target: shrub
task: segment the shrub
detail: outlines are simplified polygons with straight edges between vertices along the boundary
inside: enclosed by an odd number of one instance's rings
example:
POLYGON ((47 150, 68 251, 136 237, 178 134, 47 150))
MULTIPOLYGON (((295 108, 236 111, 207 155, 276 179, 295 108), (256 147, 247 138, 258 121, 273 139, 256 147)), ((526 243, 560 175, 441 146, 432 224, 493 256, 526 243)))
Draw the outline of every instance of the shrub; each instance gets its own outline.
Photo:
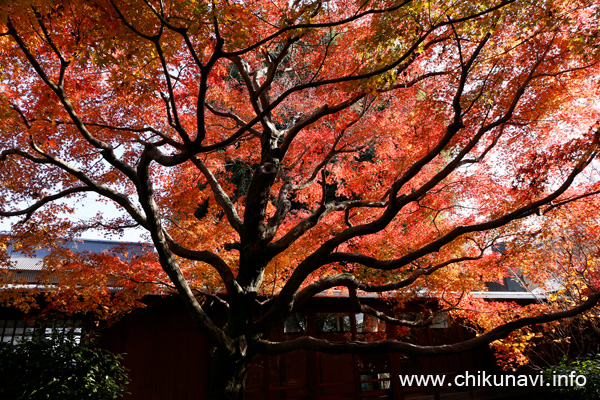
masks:
MULTIPOLYGON (((557 365, 549 368, 545 370, 546 381, 554 388, 554 392, 560 394, 560 399, 571 399, 575 400, 600 398, 600 355, 596 355, 588 358, 572 361, 568 361, 566 357, 557 365), (585 385, 579 386, 576 384, 571 385, 571 382, 565 385, 565 381, 572 377, 585 376, 585 385), (553 386, 559 381, 558 376, 563 376, 563 386, 559 387, 553 386)), ((583 379, 579 379, 579 383, 583 383, 583 379)))
POLYGON ((79 400, 83 399, 98 400, 118 399, 125 393, 128 380, 125 368, 121 364, 121 357, 100 349, 94 348, 91 341, 82 339, 79 344, 72 336, 56 335, 49 337, 39 335, 14 345, 0 344, 0 399, 29 400, 79 400))

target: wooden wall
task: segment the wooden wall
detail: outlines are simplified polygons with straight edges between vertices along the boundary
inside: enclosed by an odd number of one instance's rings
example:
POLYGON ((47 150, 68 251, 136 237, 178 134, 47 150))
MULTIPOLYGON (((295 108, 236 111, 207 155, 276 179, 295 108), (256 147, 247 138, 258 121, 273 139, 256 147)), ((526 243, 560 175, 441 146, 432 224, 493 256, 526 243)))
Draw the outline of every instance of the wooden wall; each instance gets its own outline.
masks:
POLYGON ((208 370, 207 357, 209 348, 205 339, 195 327, 187 312, 177 301, 170 300, 151 304, 148 308, 137 310, 103 331, 101 335, 101 346, 115 353, 125 353, 124 363, 130 370, 129 374, 132 382, 129 388, 130 394, 125 399, 132 400, 197 400, 202 398, 199 394, 203 393, 207 385, 208 370))
MULTIPOLYGON (((400 387, 397 375, 402 374, 449 374, 494 368, 493 359, 487 349, 464 354, 447 356, 406 358, 396 354, 362 355, 331 355, 302 350, 278 356, 257 357, 249 373, 247 384, 247 400, 333 400, 386 398, 401 399, 425 395, 435 398, 449 389, 413 387, 400 387)), ((163 299, 131 314, 102 332, 102 346, 114 352, 125 353, 125 364, 129 368, 132 382, 127 400, 201 400, 207 383, 208 371, 207 355, 210 350, 207 342, 194 326, 186 311, 176 299, 163 299)), ((322 299, 306 310, 308 333, 333 340, 348 339, 366 340, 369 334, 356 332, 356 322, 348 332, 323 333, 315 330, 315 314, 326 312, 342 312, 347 308, 344 300, 322 299)), ((456 323, 447 328, 433 329, 429 328, 413 329, 409 335, 414 342, 421 344, 438 344, 455 342, 465 338, 465 331, 456 323)), ((272 339, 285 340, 301 333, 284 333, 282 326, 272 339)), ((387 326, 385 336, 396 339, 400 334, 395 327, 387 326)))

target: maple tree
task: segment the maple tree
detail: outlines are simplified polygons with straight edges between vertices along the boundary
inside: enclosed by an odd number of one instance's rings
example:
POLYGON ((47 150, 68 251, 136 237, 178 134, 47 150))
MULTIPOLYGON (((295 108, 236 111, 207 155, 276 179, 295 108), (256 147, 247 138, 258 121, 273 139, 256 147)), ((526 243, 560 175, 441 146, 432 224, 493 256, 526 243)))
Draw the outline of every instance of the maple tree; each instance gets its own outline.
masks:
POLYGON ((553 220, 553 212, 597 193, 593 172, 584 180, 597 155, 600 136, 598 120, 599 7, 589 0, 371 1, 202 1, 104 0, 71 2, 34 0, 0 5, 0 137, 1 218, 20 218, 10 233, 24 251, 95 228, 111 234, 136 225, 147 231, 157 262, 120 262, 118 268, 97 258, 57 265, 54 272, 67 274, 66 285, 54 295, 58 307, 78 289, 91 288, 76 307, 89 307, 109 285, 123 287, 123 305, 152 290, 125 290, 138 285, 163 284, 178 291, 198 327, 213 344, 209 398, 242 399, 247 368, 255 354, 276 354, 297 349, 356 353, 394 351, 410 355, 454 352, 493 342, 527 326, 575 315, 593 307, 600 297, 593 279, 567 309, 549 311, 546 305, 511 312, 501 305, 478 304, 498 311, 473 317, 467 309, 478 301, 468 294, 516 265, 534 278, 547 276, 545 263, 526 265, 524 254, 543 254, 533 243, 520 246, 542 224, 534 218, 553 220), (440 307, 477 322, 483 334, 454 345, 422 347, 398 340, 337 343, 307 335, 281 343, 269 341, 267 332, 318 293, 336 288, 346 289, 357 308, 391 323, 414 325, 430 320, 425 309, 421 320, 407 321, 384 315, 360 303, 360 293, 376 293, 392 297, 397 304, 425 295, 440 299, 440 307), (67 217, 75 201, 85 202, 91 192, 119 206, 127 217, 111 218, 101 215, 77 223, 67 217), (227 324, 221 328, 204 310, 201 299, 211 298, 228 306, 227 324), (510 243, 502 256, 490 250, 500 242, 510 243))

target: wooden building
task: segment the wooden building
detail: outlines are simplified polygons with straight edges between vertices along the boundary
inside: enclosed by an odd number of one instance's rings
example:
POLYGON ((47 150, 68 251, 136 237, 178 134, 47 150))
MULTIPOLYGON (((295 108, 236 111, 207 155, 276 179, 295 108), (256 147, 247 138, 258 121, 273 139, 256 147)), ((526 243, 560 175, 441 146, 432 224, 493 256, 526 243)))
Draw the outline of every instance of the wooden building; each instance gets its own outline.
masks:
MULTIPOLYGON (((471 388, 425 386, 401 386, 398 376, 419 374, 446 375, 449 381, 458 373, 483 371, 498 373, 493 354, 486 348, 459 354, 424 357, 407 357, 397 354, 354 355, 350 354, 327 354, 303 350, 277 356, 258 356, 251 367, 247 382, 247 400, 284 400, 409 399, 473 399, 496 398, 498 391, 490 388, 471 388)), ((151 300, 147 308, 137 310, 102 332, 102 346, 114 352, 125 353, 125 362, 131 373, 132 383, 128 399, 142 400, 198 400, 206 387, 208 376, 207 356, 210 349, 206 340, 193 324, 179 300, 173 297, 151 300)), ((468 331, 458 324, 451 324, 444 320, 425 328, 411 328, 410 331, 381 323, 375 324, 362 314, 348 313, 348 299, 343 297, 320 297, 308 306, 305 311, 282 323, 272 340, 285 340, 304 334, 336 340, 370 340, 401 337, 423 345, 446 344, 468 339, 468 331)))
MULTIPOLYGON (((398 376, 416 374, 447 376, 450 382, 455 374, 487 370, 498 373, 493 356, 487 347, 461 354, 425 357, 405 357, 399 354, 354 355, 350 354, 326 354, 303 350, 277 356, 258 356, 251 367, 247 382, 247 400, 269 400, 424 399, 464 399, 519 398, 511 394, 491 388, 439 386, 402 386, 398 376)), ((176 296, 146 298, 147 307, 136 310, 111 326, 100 330, 100 345, 116 353, 125 353, 124 361, 130 372, 131 381, 128 400, 200 400, 207 386, 209 344, 196 327, 176 296)), ((277 331, 273 333, 272 340, 287 340, 304 334, 334 340, 373 340, 396 338, 423 345, 436 345, 454 343, 468 338, 469 330, 456 323, 451 323, 441 314, 434 324, 421 328, 398 328, 363 314, 353 313, 347 296, 340 294, 317 297, 299 313, 282 322, 277 331)), ((0 310, 0 342, 14 342, 27 337, 34 327, 31 319, 13 310, 0 310)), ((41 250, 26 258, 14 252, 14 273, 35 285, 35 274, 41 267, 41 260, 47 252, 41 250)), ((497 290, 477 294, 483 298, 524 302, 539 300, 536 294, 521 291, 518 285, 489 288, 497 290)), ((87 329, 85 319, 69 316, 50 323, 65 329, 74 329, 80 335, 87 329)), ((103 241, 86 241, 70 244, 70 248, 86 251, 100 251, 122 244, 103 241)), ((424 300, 404 311, 410 313, 428 306, 424 300)), ((363 300, 374 307, 387 307, 376 298, 363 300)), ((217 315, 223 310, 213 309, 212 313, 217 315)))

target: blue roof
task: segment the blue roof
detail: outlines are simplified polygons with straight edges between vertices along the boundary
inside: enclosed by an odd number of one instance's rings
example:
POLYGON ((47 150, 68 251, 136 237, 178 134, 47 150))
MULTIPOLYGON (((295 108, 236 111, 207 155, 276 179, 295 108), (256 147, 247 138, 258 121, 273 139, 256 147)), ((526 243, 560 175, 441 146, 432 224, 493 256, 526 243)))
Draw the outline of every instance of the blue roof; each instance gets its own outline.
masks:
MULTIPOLYGON (((57 247, 66 248, 76 253, 81 253, 86 252, 99 254, 115 250, 119 247, 124 247, 131 251, 141 251, 147 249, 149 245, 142 243, 115 241, 109 240, 87 239, 77 239, 55 245, 57 247)), ((6 251, 10 256, 11 265, 10 269, 16 271, 40 271, 43 267, 43 258, 49 255, 52 249, 43 248, 34 250, 31 254, 25 254, 15 249, 9 244, 6 251)))

